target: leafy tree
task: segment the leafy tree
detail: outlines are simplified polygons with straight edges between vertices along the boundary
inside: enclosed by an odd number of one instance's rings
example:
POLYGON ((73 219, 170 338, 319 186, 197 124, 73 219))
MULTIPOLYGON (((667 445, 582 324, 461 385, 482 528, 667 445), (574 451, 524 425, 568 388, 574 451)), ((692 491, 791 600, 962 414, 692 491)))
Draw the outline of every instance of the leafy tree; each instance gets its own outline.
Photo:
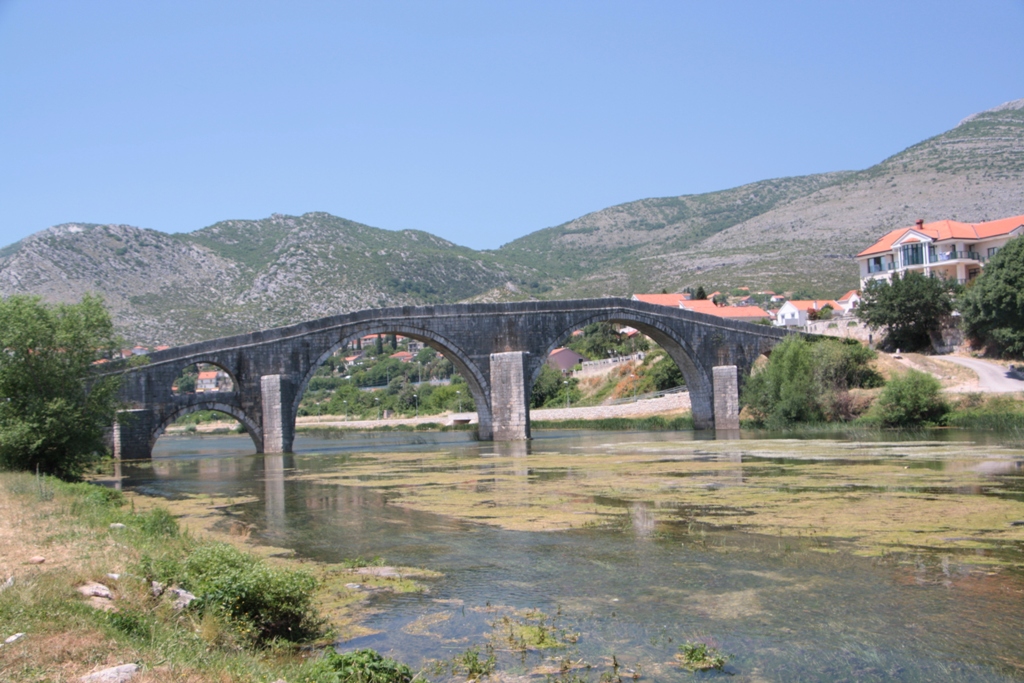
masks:
POLYGON ((858 316, 874 329, 883 328, 887 329, 885 342, 888 347, 912 351, 927 348, 931 343, 931 334, 938 331, 943 320, 953 312, 952 294, 956 291, 957 285, 935 278, 927 277, 917 271, 909 271, 902 276, 894 274, 891 283, 881 280, 872 280, 865 288, 863 297, 858 307, 858 316))
POLYGON ((823 418, 817 402, 817 393, 815 385, 810 344, 798 336, 790 336, 773 349, 768 364, 747 380, 743 390, 742 403, 754 412, 758 420, 774 428, 794 422, 819 421, 823 418))
POLYGON ((949 408, 941 394, 941 383, 930 374, 911 369, 905 373, 892 378, 886 385, 876 404, 875 413, 884 425, 898 427, 910 427, 934 424, 942 421, 949 408))
POLYGON ((647 355, 641 367, 643 391, 661 391, 684 385, 685 381, 675 361, 663 350, 660 349, 647 355), (651 385, 648 390, 647 384, 651 385))
POLYGON ((702 285, 697 288, 696 292, 693 297, 696 300, 707 300, 707 293, 702 285))
POLYGON ((979 277, 967 288, 960 307, 965 331, 972 338, 1000 353, 1018 358, 1024 355, 1024 240, 1018 238, 1011 240, 993 257, 979 277))
POLYGON ((812 342, 798 336, 791 336, 773 349, 767 365, 746 381, 741 402, 753 412, 754 419, 775 429, 796 422, 805 422, 843 420, 854 417, 848 390, 852 388, 879 386, 883 379, 867 365, 876 356, 873 351, 854 341, 847 342, 834 339, 823 339, 812 342))
POLYGON ((531 408, 552 407, 564 406, 566 402, 566 393, 570 394, 567 399, 572 402, 577 402, 580 396, 577 379, 563 376, 561 372, 545 363, 540 374, 532 389, 531 398, 531 408))
POLYGON ((37 297, 15 296, 0 300, 0 401, 0 466, 10 469, 38 470, 67 479, 78 478, 86 466, 105 450, 104 437, 115 416, 118 404, 117 392, 120 378, 115 375, 101 376, 94 372, 94 362, 104 356, 109 357, 118 346, 111 319, 101 299, 86 294, 79 304, 47 305, 37 297))
POLYGON ((378 334, 376 338, 375 345, 375 353, 378 357, 383 353, 384 349, 383 348, 383 344, 382 335, 378 334))

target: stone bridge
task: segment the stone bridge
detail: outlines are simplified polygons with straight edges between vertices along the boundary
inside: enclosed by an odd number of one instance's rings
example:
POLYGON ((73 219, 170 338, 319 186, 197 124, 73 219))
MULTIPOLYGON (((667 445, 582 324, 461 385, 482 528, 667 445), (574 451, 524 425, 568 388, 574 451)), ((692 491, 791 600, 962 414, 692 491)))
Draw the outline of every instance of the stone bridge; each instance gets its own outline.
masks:
POLYGON ((512 441, 530 438, 529 409, 531 390, 550 351, 566 343, 573 331, 595 322, 605 321, 632 326, 657 342, 679 366, 690 394, 695 428, 738 428, 738 382, 750 372, 753 361, 787 336, 785 330, 625 299, 599 299, 401 307, 360 311, 263 331, 197 343, 152 353, 143 366, 126 369, 121 398, 130 408, 121 413, 113 432, 115 456, 127 459, 148 458, 159 435, 178 418, 199 410, 218 410, 237 418, 251 437, 258 453, 291 452, 299 401, 310 379, 328 357, 368 334, 397 334, 424 342, 448 358, 465 379, 477 407, 480 440, 512 441), (197 363, 210 363, 226 371, 234 382, 234 391, 177 395, 172 392, 173 383, 187 367, 197 363))

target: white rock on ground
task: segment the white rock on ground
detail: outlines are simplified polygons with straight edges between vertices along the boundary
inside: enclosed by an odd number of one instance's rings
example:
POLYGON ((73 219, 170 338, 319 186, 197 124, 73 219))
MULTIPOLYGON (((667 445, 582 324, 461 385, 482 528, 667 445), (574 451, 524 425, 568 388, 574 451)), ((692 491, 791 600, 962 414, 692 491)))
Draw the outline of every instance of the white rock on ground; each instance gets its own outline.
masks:
POLYGON ((131 679, 139 670, 139 666, 133 663, 112 667, 82 676, 80 679, 83 683, 125 683, 131 679))
POLYGON ((98 597, 108 599, 113 599, 113 595, 109 589, 109 588, 102 584, 90 581, 76 589, 83 595, 89 597, 98 597))
POLYGON ((179 610, 183 609, 189 605, 192 601, 196 599, 195 595, 183 589, 177 588, 171 588, 170 592, 177 596, 173 604, 174 609, 179 610))

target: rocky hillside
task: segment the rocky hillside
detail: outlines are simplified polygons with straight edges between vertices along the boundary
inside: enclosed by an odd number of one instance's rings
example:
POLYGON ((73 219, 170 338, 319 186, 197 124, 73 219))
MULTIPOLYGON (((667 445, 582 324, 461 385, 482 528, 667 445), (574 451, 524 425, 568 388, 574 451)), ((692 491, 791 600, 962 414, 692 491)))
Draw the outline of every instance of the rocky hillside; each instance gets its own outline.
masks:
POLYGON ((460 300, 532 274, 520 266, 504 267, 494 256, 458 246, 422 231, 384 231, 319 212, 296 217, 276 215, 260 221, 225 221, 193 233, 172 235, 121 225, 64 224, 45 230, 0 251, 0 294, 33 293, 53 301, 77 301, 85 291, 101 292, 112 308, 120 328, 129 340, 149 344, 176 344, 269 327, 363 308, 460 300))
POLYGON ((866 170, 765 181, 721 192, 671 198, 641 200, 595 212, 560 226, 536 232, 503 246, 497 253, 517 263, 527 264, 562 276, 551 295, 593 295, 665 288, 672 292, 697 283, 716 288, 744 285, 781 291, 807 287, 829 297, 857 285, 857 270, 851 257, 891 228, 912 224, 916 219, 977 221, 1024 213, 1024 99, 969 117, 949 131, 918 144, 866 170))
POLYGON ((976 221, 1024 213, 1024 99, 967 118, 953 129, 907 149, 866 170, 768 180, 714 193, 640 200, 591 213, 563 225, 534 232, 496 250, 480 252, 458 246, 424 232, 380 230, 322 213, 222 222, 192 233, 171 235, 122 225, 66 224, 50 228, 0 250, 0 294, 33 293, 54 301, 75 301, 87 290, 105 295, 125 336, 132 342, 175 344, 288 323, 367 307, 466 300, 507 300, 537 297, 628 295, 638 291, 674 291, 699 284, 716 289, 743 285, 776 290, 810 289, 820 296, 834 296, 858 284, 853 255, 893 227, 946 218, 976 221))

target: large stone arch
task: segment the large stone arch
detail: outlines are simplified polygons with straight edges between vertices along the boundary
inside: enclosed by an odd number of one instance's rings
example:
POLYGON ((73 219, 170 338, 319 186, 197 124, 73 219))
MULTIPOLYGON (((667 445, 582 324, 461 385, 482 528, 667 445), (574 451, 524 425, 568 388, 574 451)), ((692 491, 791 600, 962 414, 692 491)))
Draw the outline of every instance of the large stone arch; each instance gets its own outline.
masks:
POLYGON ((477 365, 461 347, 450 339, 433 331, 398 320, 391 322, 382 320, 369 322, 346 330, 339 340, 320 354, 298 384, 292 404, 292 415, 297 415, 300 401, 310 381, 317 371, 330 356, 354 341, 368 335, 379 334, 396 334, 423 342, 440 353, 453 364, 466 381, 468 389, 477 407, 481 438, 489 438, 492 422, 490 384, 477 365))
POLYGON ((249 417, 246 413, 236 406, 216 401, 201 401, 181 406, 164 417, 154 428, 149 438, 149 448, 151 452, 159 437, 165 432, 166 428, 182 417, 192 413, 204 410, 210 410, 224 413, 236 419, 242 424, 253 441, 257 453, 263 453, 263 442, 262 431, 258 423, 249 417))
POLYGON ((699 428, 714 428, 713 380, 707 369, 694 360, 698 355, 686 339, 682 338, 670 326, 639 313, 626 310, 589 312, 558 333, 549 344, 540 358, 535 359, 528 378, 527 403, 534 384, 538 378, 549 353, 566 342, 574 330, 599 322, 609 322, 631 326, 650 337, 662 347, 679 368, 690 394, 691 408, 695 426, 699 428))

